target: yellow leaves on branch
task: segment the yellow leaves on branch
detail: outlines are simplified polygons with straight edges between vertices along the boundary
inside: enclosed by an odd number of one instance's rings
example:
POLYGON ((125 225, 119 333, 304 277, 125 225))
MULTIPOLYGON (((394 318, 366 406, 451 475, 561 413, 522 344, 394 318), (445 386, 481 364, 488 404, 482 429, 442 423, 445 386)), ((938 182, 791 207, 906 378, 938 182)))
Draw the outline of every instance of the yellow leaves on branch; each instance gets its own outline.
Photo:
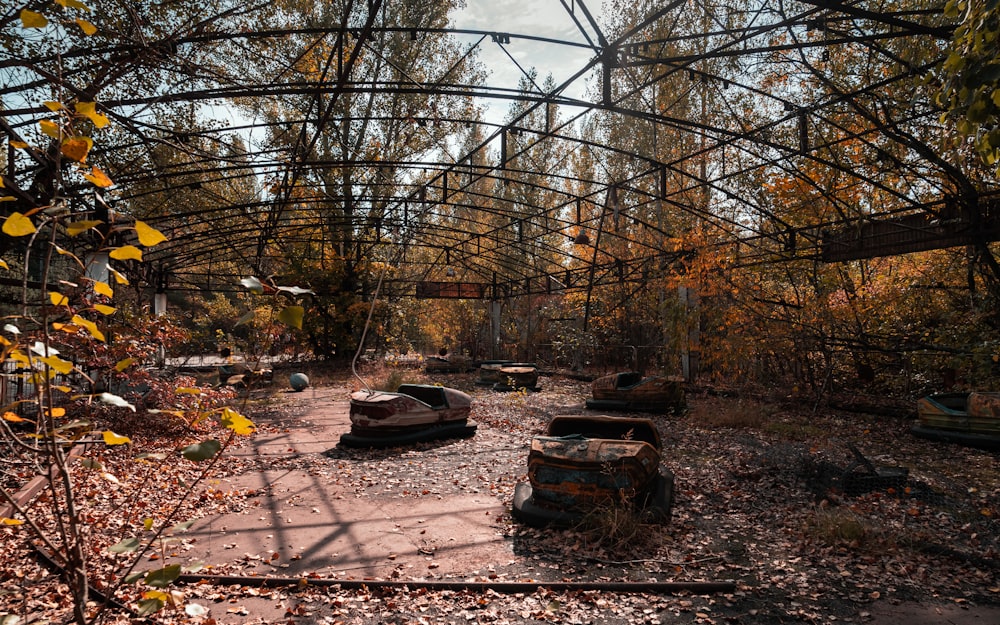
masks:
POLYGON ((63 155, 70 159, 80 163, 84 163, 89 152, 93 145, 93 141, 89 137, 83 136, 77 136, 66 139, 62 144, 60 150, 63 155))
POLYGON ((19 212, 14 212, 5 219, 2 228, 2 232, 12 237, 18 237, 27 236, 35 233, 36 229, 31 219, 19 212))
POLYGON ((62 130, 58 124, 50 120, 39 120, 39 127, 43 134, 51 138, 58 140, 62 138, 62 130))
POLYGON ((304 316, 304 308, 300 306, 288 306, 280 311, 279 316, 279 320, 286 325, 294 328, 301 329, 304 316))
POLYGON ((125 275, 120 272, 109 266, 108 267, 107 267, 109 271, 115 278, 116 283, 122 285, 128 286, 129 282, 125 275))
POLYGON ((67 232, 69 236, 74 237, 102 224, 102 221, 92 220, 81 220, 70 223, 66 226, 67 232))
POLYGON ((60 374, 67 375, 73 371, 73 363, 62 359, 56 356, 48 356, 46 357, 40 357, 39 360, 60 374))
POLYGON ((23 28, 45 28, 48 24, 48 19, 40 13, 26 9, 24 9, 19 13, 23 28))
POLYGON ((249 435, 253 433, 256 428, 253 422, 230 408, 224 408, 220 421, 223 426, 231 430, 238 435, 249 435))
POLYGON ((94 35, 97 31, 97 27, 89 21, 79 18, 74 21, 80 28, 85 35, 90 36, 94 35))
POLYGON ((84 318, 78 315, 74 315, 70 322, 85 329, 86 329, 91 336, 102 342, 106 341, 104 334, 100 331, 95 323, 84 318))
POLYGON ((93 286, 95 293, 111 298, 113 297, 113 290, 107 283, 100 281, 94 281, 93 286))
POLYGON ((115 183, 101 170, 95 166, 91 168, 90 173, 84 173, 83 176, 94 185, 101 188, 106 188, 111 186, 115 183))
POLYGON ((151 247, 167 240, 167 237, 157 230, 149 226, 140 220, 136 220, 135 225, 136 232, 138 237, 139 243, 145 247, 151 247))
POLYGON ((6 421, 15 423, 32 422, 29 420, 21 417, 15 413, 7 411, 2 414, 2 419, 6 421))
POLYGON ((133 260, 142 261, 142 251, 138 248, 132 245, 126 245, 111 250, 109 254, 110 258, 117 260, 133 260))
POLYGON ((109 121, 107 117, 96 110, 97 103, 92 101, 90 102, 78 102, 73 105, 76 113, 90 120, 97 129, 103 128, 108 125, 109 121))

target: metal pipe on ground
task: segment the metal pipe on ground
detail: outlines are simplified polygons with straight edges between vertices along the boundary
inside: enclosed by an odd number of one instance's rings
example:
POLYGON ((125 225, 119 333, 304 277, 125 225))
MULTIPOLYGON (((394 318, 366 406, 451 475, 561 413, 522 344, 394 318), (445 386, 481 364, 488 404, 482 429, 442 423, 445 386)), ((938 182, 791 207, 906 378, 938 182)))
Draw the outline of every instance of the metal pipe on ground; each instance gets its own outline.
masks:
POLYGON ((683 592, 701 594, 735 592, 736 586, 735 581, 715 581, 711 582, 683 581, 664 582, 648 581, 627 582, 515 581, 415 580, 417 581, 339 579, 329 578, 241 576, 182 574, 176 581, 180 583, 209 583, 217 585, 238 585, 264 587, 312 586, 331 587, 338 586, 344 589, 380 588, 387 589, 423 589, 435 591, 481 591, 492 590, 499 593, 530 593, 542 588, 553 591, 600 591, 618 593, 657 594, 671 594, 683 592))

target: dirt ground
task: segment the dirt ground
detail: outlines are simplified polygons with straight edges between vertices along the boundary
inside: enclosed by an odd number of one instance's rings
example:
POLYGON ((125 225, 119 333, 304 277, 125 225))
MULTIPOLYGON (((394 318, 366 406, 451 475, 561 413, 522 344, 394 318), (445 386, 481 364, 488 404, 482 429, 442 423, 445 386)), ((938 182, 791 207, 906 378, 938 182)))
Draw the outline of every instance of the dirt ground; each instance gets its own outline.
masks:
POLYGON ((238 576, 315 576, 346 581, 371 580, 373 586, 360 592, 341 589, 266 589, 253 596, 231 590, 207 595, 228 608, 211 610, 216 623, 275 622, 390 623, 409 615, 420 622, 707 623, 845 622, 890 625, 1000 623, 1000 564, 997 560, 1000 465, 996 454, 952 446, 945 447, 909 436, 907 419, 833 411, 789 402, 763 402, 691 394, 686 414, 653 416, 664 440, 663 461, 678 479, 673 519, 668 526, 640 526, 625 518, 608 518, 591 527, 539 530, 518 525, 510 515, 513 487, 524 478, 528 442, 554 414, 582 413, 589 385, 565 378, 543 378, 540 393, 497 393, 475 387, 471 375, 449 375, 433 380, 474 394, 473 418, 480 424, 475 437, 382 450, 353 450, 336 444, 340 433, 347 431, 347 386, 331 385, 290 394, 256 419, 262 431, 240 453, 230 488, 248 494, 244 508, 228 516, 203 520, 190 535, 216 573, 238 576), (443 581, 736 582, 732 592, 663 594, 578 591, 517 593, 425 590, 421 583, 443 581), (844 473, 829 483, 829 467, 850 468, 852 444, 878 467, 907 468, 906 484, 849 496, 842 493, 844 473), (377 579, 412 582, 406 591, 379 589, 377 579))
MULTIPOLYGON (((588 524, 566 529, 533 529, 515 522, 510 511, 515 484, 524 479, 529 441, 554 415, 583 413, 589 384, 562 377, 542 377, 538 393, 499 393, 475 386, 471 373, 427 377, 412 371, 406 381, 439 383, 465 390, 474 397, 472 418, 480 425, 474 437, 377 450, 351 449, 339 445, 339 436, 349 429, 348 396, 355 383, 344 375, 298 392, 277 388, 248 409, 259 431, 228 455, 202 497, 220 501, 216 511, 198 518, 175 550, 151 565, 182 564, 190 573, 182 585, 186 609, 157 613, 155 622, 213 625, 296 623, 380 625, 390 623, 727 623, 1000 624, 1000 455, 911 437, 907 418, 838 411, 781 397, 765 401, 691 391, 684 414, 651 415, 663 439, 663 464, 676 475, 675 508, 669 525, 642 525, 631 515, 605 511, 588 524), (653 592, 648 589, 662 582, 732 582, 724 591, 653 592), (851 447, 895 481, 871 489, 851 447), (632 584, 615 592, 571 587, 582 582, 632 584), (434 584, 464 582, 468 588, 443 590, 434 584), (288 581, 272 587, 259 583, 265 579, 288 581), (569 588, 550 589, 548 582, 568 583, 569 588)), ((19 596, 6 581, 0 602, 19 596)))

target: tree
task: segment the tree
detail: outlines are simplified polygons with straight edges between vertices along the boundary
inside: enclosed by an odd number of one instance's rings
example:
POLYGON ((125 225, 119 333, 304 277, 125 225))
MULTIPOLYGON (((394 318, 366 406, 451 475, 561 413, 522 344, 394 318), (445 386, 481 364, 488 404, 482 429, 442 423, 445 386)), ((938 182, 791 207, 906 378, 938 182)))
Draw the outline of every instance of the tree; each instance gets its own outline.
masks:
MULTIPOLYGON (((949 0, 944 7, 944 18, 951 20, 960 20, 955 30, 947 56, 934 73, 936 81, 935 101, 943 109, 942 120, 950 123, 957 139, 971 138, 976 152, 982 162, 1000 175, 1000 59, 1000 4, 994 0, 984 2, 976 0, 949 0)), ((953 140, 952 147, 957 148, 961 144, 953 140)))
POLYGON ((259 262, 269 261, 267 271, 285 275, 307 275, 315 293, 305 327, 315 352, 321 356, 348 355, 355 349, 371 295, 379 276, 372 268, 393 265, 402 248, 391 248, 385 258, 385 240, 397 236, 405 226, 404 205, 416 205, 416 189, 429 183, 434 170, 421 179, 401 163, 424 160, 447 163, 449 143, 461 140, 466 126, 455 123, 471 104, 464 98, 443 98, 402 88, 442 82, 474 82, 477 78, 475 65, 449 37, 435 32, 445 26, 454 2, 410 1, 392 4, 391 11, 380 3, 369 3, 366 9, 356 3, 282 2, 279 17, 294 25, 306 22, 326 32, 291 35, 273 42, 275 63, 254 68, 254 73, 267 82, 285 74, 321 87, 341 80, 402 87, 362 91, 317 89, 315 94, 276 98, 262 114, 269 130, 265 149, 288 152, 288 164, 274 179, 259 242, 259 262))

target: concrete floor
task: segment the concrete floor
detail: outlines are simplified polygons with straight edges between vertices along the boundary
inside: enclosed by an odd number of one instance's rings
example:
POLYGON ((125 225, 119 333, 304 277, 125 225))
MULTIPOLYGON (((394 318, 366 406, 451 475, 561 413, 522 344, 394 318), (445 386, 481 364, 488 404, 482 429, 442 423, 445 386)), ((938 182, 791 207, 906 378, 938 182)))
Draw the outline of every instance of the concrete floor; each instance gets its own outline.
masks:
POLYGON ((207 517, 196 522, 184 536, 196 544, 197 559, 216 568, 240 574, 299 576, 311 573, 348 579, 433 578, 470 575, 493 564, 509 562, 513 554, 494 522, 506 512, 499 499, 489 494, 446 494, 435 497, 406 498, 372 497, 358 493, 352 477, 323 454, 336 447, 341 434, 350 430, 348 392, 346 388, 307 389, 301 393, 288 393, 289 401, 300 401, 311 406, 300 416, 284 424, 282 431, 258 433, 248 445, 232 453, 277 468, 231 476, 218 489, 255 492, 244 512, 207 517), (290 459, 301 459, 297 466, 288 467, 290 459))

